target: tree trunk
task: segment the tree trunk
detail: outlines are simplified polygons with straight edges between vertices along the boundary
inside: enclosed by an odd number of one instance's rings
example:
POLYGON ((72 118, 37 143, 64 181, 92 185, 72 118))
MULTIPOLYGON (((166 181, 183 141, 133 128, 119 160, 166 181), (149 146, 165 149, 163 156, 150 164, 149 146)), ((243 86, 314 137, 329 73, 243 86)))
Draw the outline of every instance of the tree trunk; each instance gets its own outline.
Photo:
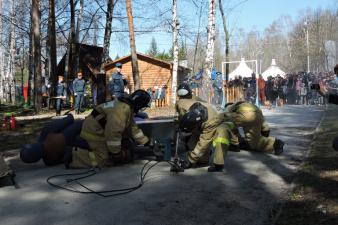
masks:
POLYGON ((70 74, 73 74, 73 65, 75 53, 75 48, 76 46, 74 42, 75 36, 75 11, 74 0, 70 0, 70 8, 71 16, 70 29, 68 42, 69 46, 68 46, 66 59, 65 66, 64 78, 66 87, 68 86, 68 79, 70 74))
MULTIPOLYGON (((93 45, 96 46, 97 46, 97 41, 98 29, 99 29, 97 20, 98 20, 97 16, 95 14, 93 24, 94 33, 93 31, 93 45)), ((102 57, 101 62, 102 62, 106 61, 104 60, 104 56, 102 53, 102 57)), ((109 47, 108 48, 109 50, 109 47)), ((109 54, 108 55, 109 57, 109 54)))
POLYGON ((209 0, 209 4, 208 23, 208 31, 207 46, 205 64, 204 66, 205 72, 207 76, 203 77, 202 84, 202 89, 201 94, 204 96, 200 96, 206 101, 211 102, 211 97, 210 93, 211 85, 211 73, 214 66, 214 54, 215 34, 215 12, 216 4, 215 0, 209 0))
POLYGON ((178 32, 177 28, 178 24, 177 15, 177 0, 173 0, 172 3, 172 22, 173 42, 173 59, 172 78, 172 100, 173 106, 176 102, 176 96, 177 84, 178 64, 178 42, 177 38, 178 32))
POLYGON ((34 71, 33 52, 34 41, 33 36, 33 8, 31 8, 31 17, 30 26, 29 45, 29 67, 28 84, 28 99, 27 106, 31 106, 31 104, 34 104, 34 94, 33 89, 34 91, 34 86, 32 81, 34 78, 34 71))
POLYGON ((132 64, 132 71, 134 83, 134 90, 140 89, 140 85, 139 72, 137 57, 135 41, 134 29, 132 11, 131 0, 126 0, 126 8, 128 20, 129 33, 130 41, 131 54, 132 64))
POLYGON ((111 31, 112 23, 113 13, 115 2, 115 0, 108 0, 107 3, 106 22, 105 30, 104 41, 102 57, 102 64, 101 66, 103 71, 103 67, 104 63, 106 63, 109 58, 109 51, 111 34, 112 30, 111 31))
POLYGON ((200 9, 199 16, 198 29, 197 34, 195 47, 194 51, 193 64, 193 74, 195 74, 195 72, 196 58, 199 41, 200 35, 200 28, 201 20, 202 16, 203 4, 201 4, 200 9))
POLYGON ((209 4, 208 23, 208 30, 207 49, 206 55, 205 66, 206 72, 209 78, 211 77, 211 72, 214 66, 214 53, 215 33, 215 10, 216 4, 215 0, 209 0, 209 4))
POLYGON ((33 47, 34 63, 34 86, 35 106, 35 110, 38 114, 41 110, 42 97, 41 92, 41 77, 42 79, 41 72, 41 56, 40 35, 40 7, 39 9, 40 4, 40 0, 33 0, 32 9, 33 7, 33 12, 32 17, 34 45, 33 47))
MULTIPOLYGON (((3 47, 4 46, 0 45, 0 104, 3 101, 4 95, 3 91, 4 85, 3 81, 4 77, 4 62, 3 47)), ((0 0, 0 13, 3 14, 3 0, 0 0)), ((2 32, 3 28, 3 24, 2 17, 0 17, 0 29, 2 32)), ((2 43, 3 39, 3 34, 4 33, 0 32, 0 43, 2 43)))
POLYGON ((21 65, 21 94, 23 101, 23 103, 25 103, 24 100, 23 95, 24 97, 24 77, 25 61, 25 39, 23 36, 22 41, 22 50, 23 48, 22 56, 23 54, 21 65))
POLYGON ((51 88, 51 92, 50 92, 52 96, 54 95, 54 91, 57 84, 58 78, 56 72, 57 74, 56 68, 57 70, 57 60, 56 45, 55 18, 55 1, 53 0, 49 0, 49 8, 48 29, 48 40, 49 46, 47 46, 49 49, 49 56, 48 54, 49 60, 49 78, 52 83, 51 88))
POLYGON ((11 22, 10 31, 10 41, 9 39, 10 45, 10 51, 8 67, 8 78, 10 89, 9 87, 10 96, 8 100, 9 103, 15 104, 15 96, 16 98, 15 91, 16 88, 15 83, 15 58, 15 28, 14 24, 15 24, 14 18, 15 14, 14 9, 15 2, 14 0, 10 2, 11 6, 11 14, 10 18, 11 22))
MULTIPOLYGON (((79 13, 77 21, 75 36, 75 43, 80 43, 79 39, 80 35, 81 25, 83 14, 84 0, 80 0, 80 6, 79 13)), ((79 56, 80 46, 78 45, 76 45, 74 55, 75 60, 74 67, 74 71, 78 71, 79 69, 79 56)))
MULTIPOLYGON (((225 50, 225 54, 226 62, 230 62, 229 39, 229 33, 227 27, 227 23, 223 8, 222 0, 219 0, 219 7, 222 18, 224 32, 225 38, 225 45, 226 43, 225 50)), ((229 69, 229 64, 227 63, 226 64, 225 72, 226 80, 228 83, 229 69)))

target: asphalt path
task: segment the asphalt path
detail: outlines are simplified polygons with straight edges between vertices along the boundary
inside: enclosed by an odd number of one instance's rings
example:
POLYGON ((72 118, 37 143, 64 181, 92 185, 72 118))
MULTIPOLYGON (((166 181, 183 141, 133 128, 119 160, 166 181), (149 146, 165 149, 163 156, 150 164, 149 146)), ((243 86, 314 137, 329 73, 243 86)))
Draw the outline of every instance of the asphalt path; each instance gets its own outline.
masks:
MULTIPOLYGON (((228 153, 224 173, 207 173, 207 167, 187 170, 183 173, 176 174, 169 172, 170 166, 163 162, 152 168, 146 177, 144 186, 130 194, 106 198, 91 194, 80 194, 68 192, 52 187, 46 183, 46 178, 55 174, 74 172, 80 172, 83 170, 65 170, 63 166, 45 168, 42 163, 31 165, 24 165, 14 156, 8 160, 17 173, 17 182, 21 188, 15 190, 12 186, 0 188, 0 224, 13 225, 48 225, 104 224, 115 225, 179 225, 202 224, 257 225, 266 224, 273 208, 286 196, 292 185, 297 169, 306 156, 315 130, 319 123, 323 113, 323 107, 307 106, 287 106, 271 110, 263 110, 271 129, 271 136, 276 136, 286 142, 284 155, 279 156, 245 151, 228 153)), ((95 175, 80 182, 92 189, 99 190, 115 189, 134 186, 139 183, 141 169, 145 162, 139 160, 131 164, 102 170, 95 175)), ((59 178, 56 182, 81 190, 85 190, 72 182, 67 184, 59 178)))

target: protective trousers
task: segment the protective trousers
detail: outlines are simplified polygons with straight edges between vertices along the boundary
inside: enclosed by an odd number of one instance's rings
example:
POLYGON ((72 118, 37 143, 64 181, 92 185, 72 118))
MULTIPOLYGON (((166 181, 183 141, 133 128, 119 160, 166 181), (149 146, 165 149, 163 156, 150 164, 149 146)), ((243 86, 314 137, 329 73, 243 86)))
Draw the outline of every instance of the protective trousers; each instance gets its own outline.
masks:
POLYGON ((247 140, 251 149, 257 151, 265 152, 269 152, 270 153, 274 151, 274 147, 273 147, 275 140, 275 138, 271 137, 265 137, 261 135, 262 125, 264 121, 264 119, 262 113, 257 111, 243 111, 239 112, 231 113, 231 117, 232 117, 237 127, 242 127, 244 131, 246 140, 247 140))
POLYGON ((88 141, 88 143, 90 151, 88 149, 78 148, 73 148, 72 153, 72 162, 70 163, 70 167, 73 168, 84 168, 97 167, 95 166, 102 167, 106 167, 111 166, 113 165, 111 160, 110 159, 109 155, 109 151, 105 141, 88 141))
POLYGON ((216 133, 212 143, 212 153, 210 159, 210 164, 220 165, 224 165, 224 161, 227 154, 228 147, 230 143, 229 132, 225 123, 223 123, 217 127, 216 133))
POLYGON ((193 134, 184 140, 181 139, 179 142, 179 148, 180 158, 191 161, 196 162, 200 164, 204 164, 208 163, 211 164, 224 165, 224 158, 226 157, 227 151, 230 142, 229 135, 230 137, 228 128, 225 123, 221 123, 217 128, 210 138, 211 141, 209 147, 203 151, 199 151, 197 155, 193 150, 194 150, 199 140, 199 134, 193 134))

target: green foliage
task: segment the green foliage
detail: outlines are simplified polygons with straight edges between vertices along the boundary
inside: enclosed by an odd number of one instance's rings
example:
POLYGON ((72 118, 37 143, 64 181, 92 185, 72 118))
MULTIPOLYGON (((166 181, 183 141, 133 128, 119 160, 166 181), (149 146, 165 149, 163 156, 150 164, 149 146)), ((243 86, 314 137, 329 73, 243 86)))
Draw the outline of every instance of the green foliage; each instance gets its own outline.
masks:
POLYGON ((150 47, 148 51, 147 52, 148 55, 152 57, 155 57, 159 54, 157 44, 155 39, 153 36, 151 43, 150 42, 150 47))
POLYGON ((178 59, 181 60, 185 60, 187 59, 187 55, 186 52, 187 54, 187 49, 185 43, 182 41, 179 47, 178 55, 178 59))
POLYGON ((164 51, 162 53, 158 53, 155 57, 155 58, 166 61, 171 61, 172 59, 171 55, 167 53, 164 51))
MULTIPOLYGON (((186 60, 187 58, 187 49, 185 43, 183 41, 179 44, 178 51, 178 60, 186 60)), ((169 50, 169 54, 173 59, 173 48, 170 48, 169 50)))
POLYGON ((114 60, 116 60, 120 59, 119 55, 117 54, 114 60))

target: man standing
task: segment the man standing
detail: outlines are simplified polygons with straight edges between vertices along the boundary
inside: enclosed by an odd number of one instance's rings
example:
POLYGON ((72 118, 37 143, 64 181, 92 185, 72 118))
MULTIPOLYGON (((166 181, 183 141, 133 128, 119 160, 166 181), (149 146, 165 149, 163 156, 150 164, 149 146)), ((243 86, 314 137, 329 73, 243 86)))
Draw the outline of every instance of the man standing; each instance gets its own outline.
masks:
POLYGON ((220 72, 215 73, 217 74, 216 79, 214 81, 212 87, 213 85, 214 93, 214 103, 217 104, 222 104, 222 88, 223 84, 221 74, 220 72))
POLYGON ((83 75, 81 71, 79 71, 77 75, 77 78, 74 79, 73 84, 73 88, 75 100, 75 113, 78 114, 80 113, 83 102, 84 94, 85 92, 85 88, 86 84, 83 78, 83 75))
POLYGON ((124 95, 124 88, 127 84, 127 82, 123 75, 121 73, 122 65, 121 63, 117 63, 115 64, 116 72, 112 74, 111 78, 109 80, 109 91, 113 99, 116 98, 123 97, 124 95))
POLYGON ((261 105, 264 105, 265 99, 265 81, 262 76, 263 75, 259 74, 258 84, 259 100, 261 105))
POLYGON ((64 99, 66 99, 66 95, 67 93, 63 75, 59 75, 58 78, 58 82, 56 88, 56 116, 60 116, 61 114, 62 104, 64 99))

